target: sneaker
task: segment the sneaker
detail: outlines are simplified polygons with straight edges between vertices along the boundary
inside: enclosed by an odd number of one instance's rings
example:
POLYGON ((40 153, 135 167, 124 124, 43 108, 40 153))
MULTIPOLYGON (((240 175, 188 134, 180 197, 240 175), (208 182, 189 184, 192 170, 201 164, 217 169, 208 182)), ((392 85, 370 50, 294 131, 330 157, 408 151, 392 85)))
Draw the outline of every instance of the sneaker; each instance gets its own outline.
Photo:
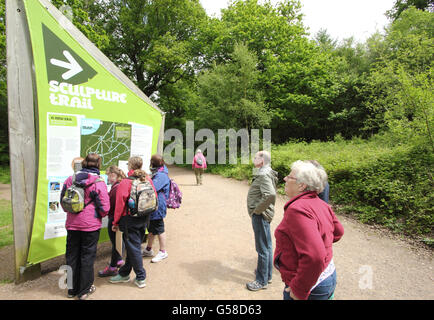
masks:
POLYGON ((256 280, 251 282, 250 282, 246 284, 248 290, 249 289, 251 291, 258 291, 263 289, 267 289, 268 286, 266 285, 267 284, 263 285, 256 280))
POLYGON ((112 283, 125 283, 130 281, 130 279, 129 275, 124 277, 119 274, 115 276, 110 278, 109 282, 112 283))
POLYGON ((154 253, 152 249, 148 251, 146 248, 142 251, 142 256, 145 257, 153 257, 154 255, 154 253))
POLYGON ((104 270, 98 271, 98 275, 99 277, 103 277, 114 276, 118 274, 118 272, 117 267, 115 267, 107 266, 104 270))
POLYGON ((96 289, 95 285, 92 285, 89 290, 88 293, 82 295, 77 299, 82 300, 87 300, 85 299, 89 298, 90 295, 96 291, 96 289))
POLYGON ((117 263, 117 268, 121 268, 125 263, 125 261, 123 260, 119 260, 117 263))
POLYGON ((139 288, 143 288, 146 287, 145 280, 139 280, 135 279, 134 282, 139 288))
POLYGON ((168 257, 168 253, 166 252, 159 251, 157 255, 151 260, 151 262, 156 263, 162 261, 162 260, 167 258, 168 257))

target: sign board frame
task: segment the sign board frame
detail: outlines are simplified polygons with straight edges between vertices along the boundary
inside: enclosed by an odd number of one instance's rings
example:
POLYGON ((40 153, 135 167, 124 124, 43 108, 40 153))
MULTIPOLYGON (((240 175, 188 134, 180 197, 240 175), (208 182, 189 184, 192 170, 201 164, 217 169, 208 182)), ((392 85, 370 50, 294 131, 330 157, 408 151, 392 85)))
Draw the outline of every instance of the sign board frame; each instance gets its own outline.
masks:
MULTIPOLYGON (((38 169, 40 165, 40 155, 38 151, 40 147, 39 138, 40 122, 38 116, 38 87, 35 72, 35 61, 30 32, 29 19, 26 15, 26 6, 29 0, 6 0, 7 68, 9 132, 12 201, 15 255, 15 279, 17 283, 33 278, 40 270, 39 263, 29 263, 28 259, 37 204, 37 198, 38 180, 41 174, 38 169)), ((165 114, 91 42, 64 16, 47 0, 30 0, 40 3, 57 23, 102 67, 147 105, 160 113, 161 117, 161 124, 158 134, 157 152, 162 154, 164 138, 164 126, 165 114)), ((38 43, 39 47, 44 44, 38 43)))

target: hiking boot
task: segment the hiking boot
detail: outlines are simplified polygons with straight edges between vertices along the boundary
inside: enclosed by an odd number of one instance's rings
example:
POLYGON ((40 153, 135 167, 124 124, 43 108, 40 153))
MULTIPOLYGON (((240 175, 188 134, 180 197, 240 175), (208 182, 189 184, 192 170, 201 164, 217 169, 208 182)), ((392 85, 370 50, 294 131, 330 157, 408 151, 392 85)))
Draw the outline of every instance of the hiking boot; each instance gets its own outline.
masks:
POLYGON ((166 252, 159 251, 157 255, 151 260, 151 262, 156 263, 162 261, 162 260, 167 258, 168 257, 168 253, 166 252))
POLYGON ((143 279, 144 280, 139 280, 135 279, 134 281, 134 285, 135 283, 139 288, 143 288, 146 287, 145 280, 143 279))
POLYGON ((99 277, 103 277, 114 276, 118 274, 118 272, 117 267, 115 267, 107 266, 104 270, 98 271, 98 275, 99 277))
POLYGON ((251 282, 250 282, 246 284, 248 290, 253 291, 258 291, 263 289, 267 289, 267 284, 264 285, 260 283, 256 280, 251 282))
POLYGON ((144 257, 153 257, 154 255, 154 253, 152 249, 148 251, 146 248, 144 250, 143 248, 142 255, 144 257))
POLYGON ((112 283, 125 283, 130 281, 130 279, 129 275, 124 277, 119 274, 115 276, 110 278, 109 282, 112 283))

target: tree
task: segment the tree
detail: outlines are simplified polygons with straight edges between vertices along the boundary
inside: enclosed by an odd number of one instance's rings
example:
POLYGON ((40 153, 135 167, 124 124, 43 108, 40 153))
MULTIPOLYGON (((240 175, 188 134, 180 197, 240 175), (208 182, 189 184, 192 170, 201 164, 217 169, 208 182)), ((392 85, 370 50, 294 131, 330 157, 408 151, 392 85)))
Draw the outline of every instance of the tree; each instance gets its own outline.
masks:
POLYGON ((109 43, 109 39, 103 27, 103 26, 94 23, 93 17, 102 11, 96 2, 87 0, 84 1, 80 0, 51 0, 51 3, 57 7, 66 17, 70 19, 77 28, 91 41, 101 50, 107 47, 109 43))
POLYGON ((149 97, 157 99, 163 87, 173 85, 178 81, 192 76, 200 64, 201 44, 196 41, 198 30, 207 19, 206 13, 200 4, 198 0, 162 0, 158 1, 144 0, 99 0, 98 4, 104 9, 104 14, 100 14, 95 17, 97 24, 104 26, 110 38, 109 46, 102 51, 120 67, 122 71, 135 81, 140 89, 149 97))
POLYGON ((215 65, 209 70, 204 71, 198 78, 198 93, 199 97, 196 118, 198 124, 197 128, 207 128, 215 130, 226 128, 238 129, 245 128, 249 130, 255 128, 260 128, 268 125, 270 120, 270 116, 267 111, 262 92, 258 88, 259 72, 257 69, 258 60, 254 53, 250 52, 244 44, 237 44, 234 48, 234 53, 230 56, 231 60, 224 64, 215 65))
POLYGON ((402 12, 412 6, 413 6, 417 9, 424 10, 428 10, 429 12, 433 12, 434 10, 434 0, 396 0, 396 1, 392 9, 386 12, 387 16, 394 21, 400 16, 402 12))
POLYGON ((432 49, 434 45, 434 14, 411 8, 401 13, 399 18, 392 23, 388 29, 385 41, 386 47, 369 78, 366 87, 366 93, 370 95, 367 105, 373 115, 367 124, 370 128, 375 127, 393 132, 395 137, 401 141, 412 141, 430 146, 431 150, 434 151, 433 135, 434 131, 434 82, 433 78, 434 70, 434 53, 432 49))
POLYGON ((213 21, 208 34, 212 40, 208 50, 216 63, 223 63, 230 60, 230 56, 236 43, 243 43, 257 56, 259 76, 258 86, 264 94, 264 100, 273 118, 271 122, 272 136, 273 142, 283 142, 292 137, 299 138, 314 139, 325 138, 328 122, 327 118, 329 114, 328 109, 333 99, 339 93, 339 86, 333 64, 314 42, 308 39, 306 29, 303 27, 300 0, 285 0, 273 6, 269 1, 261 2, 254 0, 239 0, 231 2, 228 8, 222 11, 221 21, 213 21))

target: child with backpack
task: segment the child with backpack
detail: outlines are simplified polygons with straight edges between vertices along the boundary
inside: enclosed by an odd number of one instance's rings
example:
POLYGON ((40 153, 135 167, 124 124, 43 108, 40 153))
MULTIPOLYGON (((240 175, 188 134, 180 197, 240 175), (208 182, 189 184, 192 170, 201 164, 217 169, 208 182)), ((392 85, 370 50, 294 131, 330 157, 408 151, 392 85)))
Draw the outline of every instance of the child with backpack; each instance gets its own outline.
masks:
POLYGON ((96 257, 97 245, 103 217, 107 215, 110 208, 109 196, 107 191, 107 187, 104 181, 100 176, 101 157, 95 153, 89 153, 82 162, 82 169, 76 172, 65 181, 61 193, 60 202, 63 209, 67 213, 67 217, 65 227, 67 231, 66 248, 65 256, 67 265, 71 267, 72 271, 68 276, 72 276, 73 287, 68 289, 68 298, 76 296, 81 300, 87 299, 90 294, 94 292, 97 288, 93 285, 94 279, 94 262, 96 257))
POLYGON ((143 261, 141 253, 141 244, 145 234, 145 230, 149 221, 150 212, 157 208, 156 193, 152 181, 145 171, 141 170, 143 163, 142 159, 137 156, 132 156, 128 161, 128 179, 123 179, 120 183, 117 190, 113 224, 112 227, 113 233, 120 229, 123 233, 123 241, 125 245, 126 253, 126 257, 125 264, 118 270, 118 274, 108 280, 112 283, 122 283, 130 281, 130 274, 133 268, 136 275, 134 282, 140 289, 145 287, 146 272, 143 266, 143 261), (145 196, 142 201, 142 197, 138 195, 138 190, 145 196), (139 190, 143 184, 144 190, 139 190), (145 207, 145 211, 141 210, 145 207))
POLYGON ((158 254, 150 261, 155 263, 167 258, 168 254, 166 250, 166 237, 164 221, 163 219, 166 217, 167 205, 167 199, 169 198, 169 194, 171 182, 168 176, 168 170, 161 155, 156 154, 151 157, 150 163, 153 182, 158 195, 158 210, 157 210, 151 214, 149 227, 148 229, 149 233, 148 238, 147 247, 143 250, 142 255, 146 257, 153 257, 154 253, 152 247, 155 236, 158 236, 160 248, 158 254))
POLYGON ((110 209, 108 215, 108 224, 107 229, 110 240, 112 244, 112 249, 111 260, 108 266, 104 269, 98 272, 98 277, 103 277, 114 276, 118 274, 118 270, 124 263, 120 254, 116 249, 116 233, 112 231, 112 226, 114 218, 114 213, 116 201, 116 192, 119 185, 122 180, 126 178, 125 173, 121 169, 114 165, 112 165, 106 170, 106 174, 108 178, 108 183, 112 185, 109 193, 110 203, 110 209))
POLYGON ((197 149, 196 153, 193 159, 192 165, 192 169, 194 170, 196 178, 197 185, 202 185, 202 176, 204 172, 207 168, 207 165, 206 160, 200 149, 197 149))

